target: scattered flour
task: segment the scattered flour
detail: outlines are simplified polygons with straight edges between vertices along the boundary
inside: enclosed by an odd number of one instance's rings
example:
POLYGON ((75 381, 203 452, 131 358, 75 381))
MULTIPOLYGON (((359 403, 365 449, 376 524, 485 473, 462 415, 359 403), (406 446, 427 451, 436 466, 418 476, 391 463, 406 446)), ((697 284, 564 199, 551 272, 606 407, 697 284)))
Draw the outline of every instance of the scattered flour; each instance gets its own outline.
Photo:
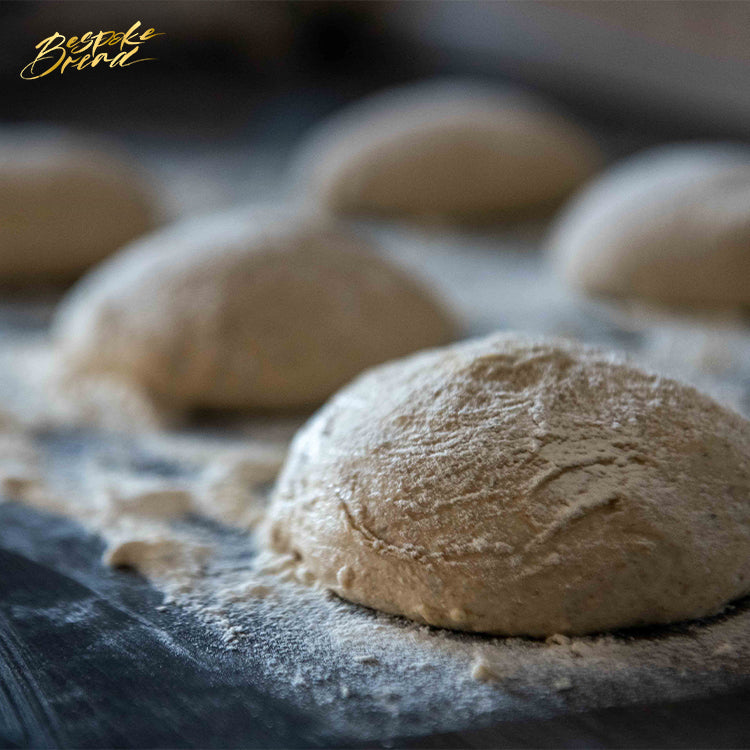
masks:
POLYGON ((29 437, 25 435, 15 420, 9 415, 0 413, 0 495, 13 499, 21 499, 32 496, 38 493, 40 487, 39 472, 39 456, 29 437))
POLYGON ((179 424, 177 414, 155 400, 135 384, 111 377, 107 378, 87 379, 72 377, 61 367, 52 350, 47 335, 36 334, 0 341, 0 392, 4 397, 4 402, 17 421, 32 429, 81 428, 93 428, 116 432, 132 432, 141 433, 155 431, 179 424))
POLYGON ((115 436, 101 437, 71 457, 68 440, 56 442, 40 436, 26 438, 37 453, 39 476, 56 491, 25 496, 25 502, 69 515, 104 537, 106 563, 136 568, 165 593, 160 610, 171 609, 202 620, 215 635, 217 648, 243 663, 280 697, 311 711, 324 710, 343 736, 354 731, 365 739, 486 726, 504 719, 532 718, 627 703, 696 697, 746 684, 750 669, 750 604, 746 602, 711 620, 636 631, 571 638, 555 634, 546 641, 473 635, 432 628, 345 602, 308 581, 304 568, 294 557, 257 551, 254 531, 219 522, 221 511, 215 510, 211 521, 195 509, 210 504, 209 486, 223 487, 217 476, 247 477, 260 509, 283 446, 254 451, 246 442, 166 435, 150 437, 145 456, 142 443, 115 436))
POLYGON ((208 517, 244 529, 250 529, 256 526, 262 518, 265 504, 263 494, 259 489, 275 478, 283 462, 285 451, 272 446, 257 445, 244 451, 220 457, 208 466, 202 477, 196 493, 197 509, 208 517))

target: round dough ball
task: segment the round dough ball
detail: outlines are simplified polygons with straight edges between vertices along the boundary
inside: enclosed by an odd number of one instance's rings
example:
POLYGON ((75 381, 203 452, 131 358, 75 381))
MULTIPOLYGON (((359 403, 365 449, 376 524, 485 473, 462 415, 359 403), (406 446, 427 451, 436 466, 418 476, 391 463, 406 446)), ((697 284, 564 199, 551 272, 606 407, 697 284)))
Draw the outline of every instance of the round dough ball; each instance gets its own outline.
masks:
POLYGON ((744 307, 750 305, 750 149, 708 146, 656 148, 631 159, 612 169, 586 187, 559 219, 550 239, 550 249, 566 281, 588 292, 625 297, 636 297, 667 305, 744 307))
POLYGON ((529 96, 504 94, 487 86, 439 84, 408 86, 369 97, 328 120, 310 137, 298 160, 296 170, 301 188, 315 201, 336 212, 355 212, 462 220, 487 219, 557 202, 592 174, 601 161, 598 147, 585 131, 529 96))
POLYGON ((317 580, 346 599, 437 626, 510 635, 577 634, 648 623, 662 623, 717 613, 729 601, 750 592, 750 423, 687 385, 644 372, 610 355, 567 342, 496 335, 415 355, 368 371, 332 398, 296 436, 270 505, 266 534, 272 548, 296 555, 317 580))
POLYGON ((117 151, 95 139, 85 139, 42 128, 3 130, 0 136, 0 282, 22 282, 32 280, 59 281, 70 280, 133 238, 152 228, 157 217, 154 197, 140 175, 117 151))
POLYGON ((246 210, 183 221, 138 240, 83 278, 62 304, 53 327, 60 354, 68 372, 118 374, 127 377, 174 406, 217 408, 294 408, 317 404, 365 367, 452 339, 453 325, 448 316, 423 288, 385 261, 368 252, 368 243, 334 224, 275 210, 246 210))

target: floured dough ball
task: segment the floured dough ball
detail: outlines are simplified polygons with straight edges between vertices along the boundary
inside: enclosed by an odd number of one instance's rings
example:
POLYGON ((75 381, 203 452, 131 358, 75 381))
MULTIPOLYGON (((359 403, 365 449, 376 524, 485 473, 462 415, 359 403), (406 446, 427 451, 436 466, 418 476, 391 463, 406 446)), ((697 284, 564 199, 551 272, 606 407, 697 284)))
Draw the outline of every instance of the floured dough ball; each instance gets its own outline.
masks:
POLYGON ((588 133, 528 95, 506 94, 487 86, 439 83, 409 86, 379 94, 353 105, 320 126, 303 148, 296 167, 298 183, 311 199, 336 212, 356 212, 460 220, 490 219, 558 201, 592 174, 601 161, 598 148, 588 133))
POLYGON ((511 635, 576 634, 648 623, 662 623, 718 613, 728 601, 750 592, 750 423, 687 385, 644 372, 610 355, 567 342, 495 336, 425 352, 368 371, 332 398, 295 438, 272 501, 266 533, 272 548, 296 555, 321 583, 346 599, 437 626, 511 635))
POLYGON ((0 130, 0 278, 0 282, 18 283, 31 280, 60 281, 72 279, 128 241, 153 227, 158 216, 155 199, 144 179, 116 150, 104 143, 44 128, 0 130))
POLYGON ((118 375, 135 382, 163 401, 178 407, 273 409, 313 406, 367 366, 451 339, 454 328, 447 314, 419 284, 371 252, 364 240, 333 223, 274 209, 243 210, 183 221, 136 241, 86 276, 61 304, 53 330, 64 371, 84 375, 118 375))
POLYGON ((623 162, 586 187, 562 215, 552 233, 549 246, 562 273, 571 284, 589 292, 624 297, 635 297, 670 305, 740 307, 750 306, 750 149, 706 146, 675 146, 652 150, 623 162))

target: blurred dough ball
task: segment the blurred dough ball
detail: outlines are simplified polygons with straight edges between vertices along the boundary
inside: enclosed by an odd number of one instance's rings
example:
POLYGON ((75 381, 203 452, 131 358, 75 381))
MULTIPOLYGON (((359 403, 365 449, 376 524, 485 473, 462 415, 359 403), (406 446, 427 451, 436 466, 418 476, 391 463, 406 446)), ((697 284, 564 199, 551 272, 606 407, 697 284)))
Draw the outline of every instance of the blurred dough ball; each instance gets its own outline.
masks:
POLYGON ((378 94, 352 105, 319 126, 300 151, 295 170, 301 189, 317 202, 336 212, 355 212, 460 220, 487 219, 557 202, 595 172, 600 160, 599 149, 588 133, 528 95, 506 93, 476 84, 437 83, 408 86, 378 94))
POLYGON ((591 183, 572 202, 559 219, 551 234, 550 249, 562 274, 573 285, 589 292, 625 297, 636 297, 651 301, 675 305, 742 307, 750 305, 750 149, 706 144, 664 147, 648 151, 625 161, 591 183))
POLYGON ((130 378, 164 401, 179 407, 271 409, 302 407, 317 404, 365 367, 449 340, 454 332, 452 321, 432 297, 408 276, 370 252, 367 242, 333 223, 277 210, 246 209, 181 222, 138 240, 84 278, 61 305, 53 328, 65 371, 85 374, 108 373, 130 378))
POLYGON ((52 129, 40 127, 25 129, 17 128, 0 131, 0 277, 0 281, 16 283, 34 280, 60 281, 72 279, 128 241, 154 227, 158 215, 155 199, 142 175, 128 163, 126 157, 100 139, 75 136, 52 129))

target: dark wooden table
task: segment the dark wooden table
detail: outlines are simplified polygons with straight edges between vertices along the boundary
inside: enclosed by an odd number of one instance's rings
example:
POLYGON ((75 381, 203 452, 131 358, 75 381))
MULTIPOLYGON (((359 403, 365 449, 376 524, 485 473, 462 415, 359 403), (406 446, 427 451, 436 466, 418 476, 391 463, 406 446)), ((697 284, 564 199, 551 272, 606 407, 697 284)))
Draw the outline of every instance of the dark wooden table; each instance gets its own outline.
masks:
POLYGON ((100 562, 102 543, 72 522, 8 503, 0 507, 0 747, 265 747, 496 747, 750 747, 750 690, 685 702, 630 706, 585 713, 561 715, 540 721, 508 721, 478 730, 467 727, 452 734, 383 739, 365 744, 360 737, 345 737, 321 715, 312 715, 272 698, 256 676, 245 671, 242 662, 213 643, 208 629, 178 611, 158 612, 161 595, 135 574, 108 570, 100 562))

